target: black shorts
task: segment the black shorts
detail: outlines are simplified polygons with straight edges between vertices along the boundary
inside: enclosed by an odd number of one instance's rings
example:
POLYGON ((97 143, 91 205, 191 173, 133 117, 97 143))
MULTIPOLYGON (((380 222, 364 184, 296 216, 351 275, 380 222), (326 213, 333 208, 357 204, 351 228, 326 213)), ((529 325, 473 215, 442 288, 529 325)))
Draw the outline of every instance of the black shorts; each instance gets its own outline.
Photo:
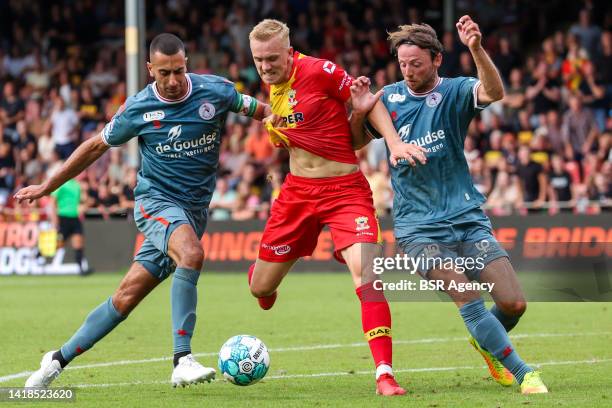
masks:
POLYGON ((59 216, 59 232, 64 240, 68 239, 68 238, 74 234, 82 234, 83 232, 82 224, 79 218, 69 217, 65 217, 59 216))

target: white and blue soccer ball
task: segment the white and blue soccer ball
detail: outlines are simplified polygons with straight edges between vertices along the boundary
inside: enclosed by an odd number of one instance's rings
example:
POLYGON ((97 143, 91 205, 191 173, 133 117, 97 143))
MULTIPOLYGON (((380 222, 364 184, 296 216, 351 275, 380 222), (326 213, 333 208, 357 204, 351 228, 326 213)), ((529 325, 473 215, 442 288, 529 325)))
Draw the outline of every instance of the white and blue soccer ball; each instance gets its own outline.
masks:
POLYGON ((242 386, 252 385, 262 379, 266 374, 270 365, 270 358, 267 348, 263 342, 254 336, 246 335, 237 335, 227 340, 223 345, 219 353, 218 366, 224 377, 234 384, 242 386))

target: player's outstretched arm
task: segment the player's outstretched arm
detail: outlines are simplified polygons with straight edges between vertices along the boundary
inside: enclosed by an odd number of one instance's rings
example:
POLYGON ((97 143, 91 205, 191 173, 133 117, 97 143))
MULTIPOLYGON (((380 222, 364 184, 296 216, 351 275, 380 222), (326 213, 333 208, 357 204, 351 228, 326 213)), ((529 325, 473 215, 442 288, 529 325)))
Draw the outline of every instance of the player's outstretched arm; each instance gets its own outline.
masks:
POLYGON ((390 161, 393 166, 397 165, 398 160, 406 160, 412 166, 416 165, 415 158, 422 164, 426 164, 425 150, 421 147, 415 144, 404 143, 400 138, 392 122, 388 112, 384 105, 380 100, 384 90, 381 90, 373 96, 369 90, 369 79, 365 77, 358 77, 353 83, 351 87, 351 97, 350 102, 352 106, 353 110, 350 120, 351 128, 353 135, 353 146, 358 148, 360 144, 366 145, 368 136, 363 134, 363 125, 366 117, 376 131, 384 137, 390 152, 390 161), (360 125, 360 129, 356 128, 360 125))
POLYGON ((39 185, 33 185, 20 189, 13 197, 20 202, 26 200, 33 201, 51 193, 66 182, 79 174, 108 150, 110 146, 104 143, 102 136, 98 135, 89 139, 80 145, 70 156, 56 173, 45 182, 39 185))
POLYGON ((406 160, 412 166, 416 166, 416 160, 424 165, 427 161, 425 154, 425 149, 415 144, 402 142, 393 124, 390 116, 384 104, 379 100, 374 106, 368 116, 368 120, 376 130, 376 131, 382 135, 386 142, 390 152, 389 160, 392 166, 396 166, 399 160, 406 160))
POLYGON ((486 104, 500 100, 504 97, 504 92, 503 83, 496 67, 487 53, 481 45, 482 35, 477 24, 467 15, 463 15, 456 24, 456 26, 461 42, 468 47, 473 57, 481 84, 478 88, 477 101, 478 104, 486 104))

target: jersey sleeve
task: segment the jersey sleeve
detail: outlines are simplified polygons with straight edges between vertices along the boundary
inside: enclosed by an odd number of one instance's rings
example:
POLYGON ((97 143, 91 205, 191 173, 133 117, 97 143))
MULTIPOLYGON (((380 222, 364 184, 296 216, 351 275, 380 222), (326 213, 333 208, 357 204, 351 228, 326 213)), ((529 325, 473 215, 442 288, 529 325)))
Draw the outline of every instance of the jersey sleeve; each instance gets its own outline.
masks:
POLYGON ((330 97, 337 99, 343 102, 347 102, 350 97, 350 86, 352 85, 353 79, 344 69, 332 62, 327 60, 317 60, 312 68, 316 74, 317 79, 322 83, 325 90, 330 97))
POLYGON ((477 99, 477 92, 480 85, 481 87, 481 83, 477 78, 471 77, 460 77, 455 79, 456 83, 456 103, 457 111, 459 114, 461 123, 467 125, 477 113, 488 106, 487 104, 478 104, 477 99))
POLYGON ((102 132, 103 142, 110 146, 118 146, 124 144, 132 138, 136 136, 134 129, 132 127, 132 122, 130 119, 131 109, 126 109, 127 101, 118 110, 113 117, 110 122, 107 123, 102 132))
POLYGON ((221 90, 223 102, 229 107, 229 111, 242 115, 252 117, 257 108, 257 100, 251 96, 240 93, 236 89, 234 83, 222 77, 223 82, 221 90))

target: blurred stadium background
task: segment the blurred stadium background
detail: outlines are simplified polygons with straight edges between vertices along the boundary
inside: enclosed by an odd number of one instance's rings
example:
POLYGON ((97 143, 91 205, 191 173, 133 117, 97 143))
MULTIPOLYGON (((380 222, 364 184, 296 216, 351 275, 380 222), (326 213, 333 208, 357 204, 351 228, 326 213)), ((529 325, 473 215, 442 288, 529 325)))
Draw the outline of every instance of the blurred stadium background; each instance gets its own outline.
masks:
MULTIPOLYGON (((0 218, 3 224, 0 247, 34 247, 39 232, 48 232, 48 226, 38 221, 53 220, 50 199, 41 200, 34 206, 16 203, 11 195, 22 186, 40 183, 83 141, 97 134, 126 99, 128 86, 136 91, 149 79, 143 71, 147 50, 135 48, 164 30, 178 34, 188 46, 189 68, 194 73, 214 73, 231 79, 239 90, 267 100, 266 89, 260 82, 249 53, 248 32, 260 18, 275 17, 289 22, 293 47, 302 52, 335 61, 354 75, 369 75, 375 89, 401 79, 397 63, 389 52, 385 32, 401 24, 426 21, 436 29, 445 47, 442 76, 476 75, 475 67, 467 49, 459 43, 453 22, 467 12, 479 23, 484 35, 484 43, 506 82, 506 99, 492 105, 471 123, 464 150, 477 188, 488 196, 486 208, 491 216, 564 215, 554 220, 562 226, 571 215, 609 214, 612 203, 611 117, 612 83, 612 12, 607 1, 441 1, 225 1, 107 1, 99 3, 90 0, 30 2, 4 0, 0 2, 0 218), (135 41, 135 30, 128 34, 137 53, 142 85, 131 79, 127 85, 126 28, 124 16, 132 3, 137 6, 133 19, 146 28, 146 35, 135 41)), ((211 225, 232 221, 265 220, 288 168, 286 151, 272 148, 262 124, 230 113, 222 146, 217 188, 211 204, 211 225)), ((108 241, 88 232, 97 229, 95 219, 131 219, 138 159, 127 146, 113 149, 79 177, 88 251, 108 241)), ((358 152, 363 170, 371 184, 378 215, 384 219, 390 215, 392 196, 383 140, 378 140, 358 152)), ((4 274, 15 272, 16 253, 4 251, 4 274)), ((121 259, 128 261, 132 248, 121 259)), ((52 246, 42 252, 54 253, 52 246)))
MULTIPOLYGON (((186 42, 190 72, 218 74, 232 80, 238 90, 267 101, 266 90, 253 67, 248 45, 248 32, 261 18, 272 17, 288 22, 293 46, 299 51, 337 62, 354 76, 369 75, 374 90, 401 79, 396 61, 389 51, 385 33, 400 24, 425 22, 435 27, 445 47, 442 76, 476 75, 469 51, 459 43, 453 23, 467 13, 481 26, 484 44, 505 80, 506 96, 472 121, 464 149, 476 187, 488 196, 486 207, 500 240, 514 245, 526 242, 601 242, 597 254, 607 272, 610 252, 612 195, 612 8, 607 1, 450 0, 224 1, 141 1, 140 21, 147 29, 142 45, 161 32, 173 32, 186 42)), ((45 180, 81 142, 98 134, 129 95, 126 43, 125 2, 116 0, 0 1, 0 275, 79 273, 75 263, 56 248, 52 202, 44 198, 34 205, 18 204, 11 197, 18 188, 45 180)), ((86 279, 67 277, 0 278, 0 332, 7 333, 0 362, 2 385, 20 385, 24 379, 11 373, 34 368, 46 347, 60 344, 97 302, 112 292, 140 240, 132 220, 138 161, 127 146, 111 150, 80 176, 87 256, 97 275, 86 279), (47 339, 41 339, 40 327, 50 325, 47 339)), ((213 274, 202 281, 207 295, 199 308, 223 306, 219 315, 206 312, 198 349, 213 352, 228 337, 244 330, 263 338, 272 349, 272 378, 292 374, 368 370, 366 349, 345 353, 341 345, 361 341, 348 278, 320 274, 321 286, 312 285, 311 274, 290 278, 283 288, 294 303, 274 313, 268 322, 244 316, 254 305, 242 277, 213 274), (273 354, 276 347, 339 342, 330 360, 304 352, 273 354), (333 308, 339 315, 321 323, 307 316, 325 314, 333 308), (306 300, 314 291, 330 301, 315 305, 306 300), (235 291, 237 300, 226 306, 227 294, 235 291)), ((271 146, 261 123, 230 114, 227 121, 208 231, 203 240, 206 255, 205 270, 240 272, 257 256, 258 238, 288 168, 288 154, 271 146)), ((530 346, 527 358, 541 362, 547 360, 608 362, 592 369, 579 365, 571 370, 584 379, 580 381, 549 369, 553 393, 551 404, 573 406, 608 406, 609 374, 610 311, 600 304, 535 304, 520 328, 519 343, 530 346), (584 347, 573 350, 577 335, 584 347)), ((474 385, 472 374, 458 374, 482 363, 470 350, 453 342, 465 334, 450 305, 393 304, 394 319, 412 322, 397 329, 395 337, 412 345, 409 351, 399 348, 397 358, 401 367, 427 367, 415 381, 417 401, 453 406, 462 401, 470 406, 499 404, 498 393, 474 385), (451 389, 436 373, 438 365, 444 371, 457 369, 456 382, 472 389, 467 400, 465 388, 451 389), (434 316, 415 323, 414 314, 434 316)), ((99 398, 129 405, 166 406, 160 380, 166 378, 168 361, 154 362, 155 369, 143 370, 139 363, 121 370, 103 368, 107 361, 155 357, 169 353, 170 336, 157 319, 170 320, 167 292, 156 292, 130 321, 95 348, 105 353, 87 353, 82 362, 100 364, 87 378, 68 372, 64 384, 95 382, 132 384, 135 379, 146 381, 129 398, 101 386, 82 398, 99 407, 99 398)), ((315 403, 338 406, 351 401, 337 395, 363 381, 344 378, 335 389, 296 380, 297 386, 264 384, 233 402, 242 405, 252 397, 265 407, 282 400, 284 406, 315 403)), ((357 153, 373 191, 376 209, 383 222, 385 241, 393 242, 390 214, 393 195, 383 141, 374 141, 357 153)), ((332 260, 329 236, 325 231, 312 258, 296 266, 304 271, 343 269, 332 260)), ((564 263, 571 248, 561 246, 530 254, 518 253, 517 259, 546 257, 564 263)), ((214 404, 227 406, 227 391, 211 387, 214 404)), ((594 253, 578 248, 572 256, 594 253)), ((144 68, 146 48, 137 62, 144 68)), ((526 403, 513 395, 510 404, 526 403)), ((610 290, 609 279, 598 290, 610 290)))
MULTIPOLYGON (((187 44, 190 70, 196 73, 214 73, 231 79, 238 90, 267 101, 267 91, 253 66, 248 45, 248 32, 259 19, 271 16, 289 22, 293 47, 305 53, 329 59, 345 67, 354 76, 369 75, 375 90, 402 77, 387 44, 385 32, 405 23, 426 22, 436 29, 445 47, 442 76, 477 75, 469 51, 458 42, 454 23, 461 14, 471 14, 484 33, 484 44, 505 80, 507 96, 472 121, 464 150, 476 187, 489 197, 485 208, 501 231, 500 241, 610 241, 608 230, 612 200, 612 104, 612 10, 605 1, 564 2, 494 1, 316 1, 202 2, 182 0, 156 1, 70 1, 28 2, 0 0, 0 243, 0 274, 68 273, 77 271, 76 265, 66 265, 63 251, 56 257, 54 205, 48 197, 33 205, 16 203, 11 194, 25 185, 41 183, 83 141, 98 134, 125 100, 150 80, 144 69, 149 39, 162 31, 177 33, 187 44), (549 228, 534 237, 528 227, 534 225, 549 228)), ((222 142, 217 186, 211 205, 209 231, 203 240, 210 269, 240 270, 256 256, 258 237, 289 166, 286 151, 273 148, 261 123, 230 113, 222 142)), ((85 221, 86 255, 98 272, 116 271, 126 266, 139 240, 132 219, 138 157, 132 145, 113 149, 78 177, 81 188, 81 218, 85 221)), ((385 241, 393 243, 389 216, 393 200, 384 142, 378 139, 356 153, 372 189, 376 209, 383 222, 385 241)), ((323 234, 311 266, 326 270, 340 267, 332 261, 329 235, 323 234)))

